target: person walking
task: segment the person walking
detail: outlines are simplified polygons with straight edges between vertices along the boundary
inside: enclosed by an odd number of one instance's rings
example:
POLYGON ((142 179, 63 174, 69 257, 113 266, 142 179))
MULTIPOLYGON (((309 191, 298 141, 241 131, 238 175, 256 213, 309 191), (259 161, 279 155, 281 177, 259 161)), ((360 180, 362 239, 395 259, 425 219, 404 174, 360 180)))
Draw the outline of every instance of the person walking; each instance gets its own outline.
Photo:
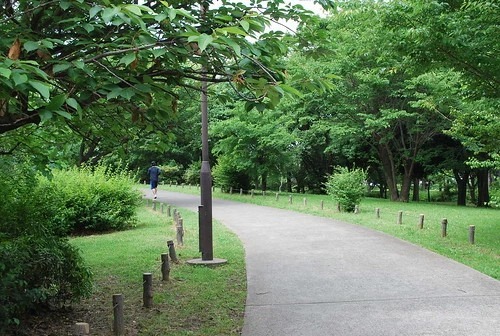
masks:
POLYGON ((151 162, 151 167, 148 168, 148 174, 150 181, 150 186, 153 194, 153 198, 157 200, 157 188, 159 180, 159 176, 161 173, 160 167, 156 166, 156 161, 152 161, 154 162, 151 162))

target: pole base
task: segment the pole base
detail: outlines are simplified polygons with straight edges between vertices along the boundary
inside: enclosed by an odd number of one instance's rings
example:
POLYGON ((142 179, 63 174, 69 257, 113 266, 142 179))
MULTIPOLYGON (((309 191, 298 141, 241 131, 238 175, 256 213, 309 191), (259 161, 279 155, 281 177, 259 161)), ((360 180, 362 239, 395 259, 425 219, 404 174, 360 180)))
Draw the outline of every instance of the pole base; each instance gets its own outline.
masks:
POLYGON ((204 260, 200 258, 196 258, 198 259, 193 259, 185 261, 189 264, 194 265, 200 265, 215 266, 222 265, 227 263, 227 261, 226 259, 214 258, 211 260, 204 260))

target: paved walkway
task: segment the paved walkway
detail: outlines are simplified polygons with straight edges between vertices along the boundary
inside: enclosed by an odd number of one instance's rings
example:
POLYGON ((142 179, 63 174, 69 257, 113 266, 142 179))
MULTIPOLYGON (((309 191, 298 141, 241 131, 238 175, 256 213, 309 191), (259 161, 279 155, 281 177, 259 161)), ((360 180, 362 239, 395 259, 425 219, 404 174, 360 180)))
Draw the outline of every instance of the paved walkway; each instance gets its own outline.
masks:
MULTIPOLYGON (((248 290, 243 332, 243 336, 377 336, 430 335, 469 336, 500 336, 500 282, 463 265, 416 246, 368 229, 334 220, 272 208, 213 199, 213 217, 234 231, 245 244, 248 290)), ((159 191, 159 201, 196 211, 200 201, 198 196, 159 191)), ((214 246, 214 257, 217 257, 217 246, 214 246)))

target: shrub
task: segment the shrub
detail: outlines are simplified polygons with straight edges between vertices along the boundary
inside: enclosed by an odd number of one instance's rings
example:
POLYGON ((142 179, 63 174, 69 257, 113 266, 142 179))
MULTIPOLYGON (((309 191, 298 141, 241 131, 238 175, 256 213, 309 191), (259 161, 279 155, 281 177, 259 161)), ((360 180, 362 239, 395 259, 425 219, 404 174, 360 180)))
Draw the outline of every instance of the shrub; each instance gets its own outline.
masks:
POLYGON ((359 204, 366 190, 366 181, 367 175, 365 171, 356 168, 351 170, 345 167, 337 167, 332 175, 328 176, 327 181, 325 184, 327 193, 340 203, 342 211, 353 212, 355 208, 355 206, 359 204))
POLYGON ((55 191, 60 201, 59 211, 54 220, 54 226, 62 230, 66 229, 66 233, 99 232, 114 230, 120 230, 134 225, 136 220, 135 212, 141 198, 139 193, 133 189, 133 181, 126 171, 109 171, 103 166, 99 166, 93 169, 88 167, 54 171, 52 178, 40 178, 40 192, 47 190, 51 192, 55 191))
POLYGON ((77 300, 90 292, 91 286, 90 272, 86 269, 77 251, 69 244, 64 231, 57 224, 57 213, 60 206, 59 197, 52 189, 40 189, 35 170, 25 161, 8 158, 3 158, 0 162, 0 190, 2 190, 2 202, 0 202, 0 333, 12 325, 17 324, 26 312, 44 305, 55 305, 77 300))

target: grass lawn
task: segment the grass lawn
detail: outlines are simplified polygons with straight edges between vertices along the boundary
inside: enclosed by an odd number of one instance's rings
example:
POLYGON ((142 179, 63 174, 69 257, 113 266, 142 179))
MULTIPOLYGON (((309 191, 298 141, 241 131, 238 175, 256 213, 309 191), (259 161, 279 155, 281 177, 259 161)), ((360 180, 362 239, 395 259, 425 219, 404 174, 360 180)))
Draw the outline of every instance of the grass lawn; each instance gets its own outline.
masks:
MULTIPOLYGON (((264 196, 256 191, 253 196, 246 194, 240 195, 239 191, 235 191, 232 195, 221 192, 217 187, 213 193, 213 198, 220 198, 280 208, 332 218, 378 230, 421 246, 469 266, 496 279, 500 279, 500 210, 471 207, 460 207, 448 204, 421 202, 401 203, 375 198, 365 198, 361 203, 359 213, 339 213, 335 202, 327 195, 296 194, 282 193, 277 197, 275 192, 269 192, 264 196), (448 220, 447 234, 446 238, 441 238, 441 222, 444 217, 448 220), (469 230, 469 225, 475 225, 475 244, 471 245, 468 240, 469 230), (419 217, 424 214, 424 229, 418 229, 419 217), (402 225, 397 224, 399 210, 403 212, 402 225), (380 218, 376 217, 375 208, 380 208, 380 218), (290 205, 290 194, 293 198, 290 205)), ((187 186, 161 185, 161 189, 179 192, 198 194, 198 187, 187 186)))
POLYGON ((81 250, 84 258, 94 274, 95 282, 95 290, 91 298, 79 305, 81 319, 89 323, 92 335, 112 335, 113 314, 112 305, 112 295, 120 293, 124 295, 124 317, 127 335, 239 335, 243 322, 243 317, 246 294, 246 278, 243 246, 236 236, 218 223, 214 221, 214 230, 218 233, 214 238, 214 245, 217 249, 218 257, 230 260, 227 264, 213 268, 186 264, 186 260, 200 257, 198 250, 198 218, 196 214, 179 209, 183 218, 185 231, 184 246, 176 246, 176 251, 180 261, 177 265, 171 262, 170 281, 161 281, 161 254, 168 252, 166 241, 175 239, 175 229, 172 218, 167 216, 167 210, 161 214, 161 208, 157 205, 157 212, 146 206, 140 209, 139 216, 141 224, 131 230, 102 235, 73 238, 71 242, 81 250), (142 307, 143 273, 153 273, 153 307, 148 309, 142 307))

